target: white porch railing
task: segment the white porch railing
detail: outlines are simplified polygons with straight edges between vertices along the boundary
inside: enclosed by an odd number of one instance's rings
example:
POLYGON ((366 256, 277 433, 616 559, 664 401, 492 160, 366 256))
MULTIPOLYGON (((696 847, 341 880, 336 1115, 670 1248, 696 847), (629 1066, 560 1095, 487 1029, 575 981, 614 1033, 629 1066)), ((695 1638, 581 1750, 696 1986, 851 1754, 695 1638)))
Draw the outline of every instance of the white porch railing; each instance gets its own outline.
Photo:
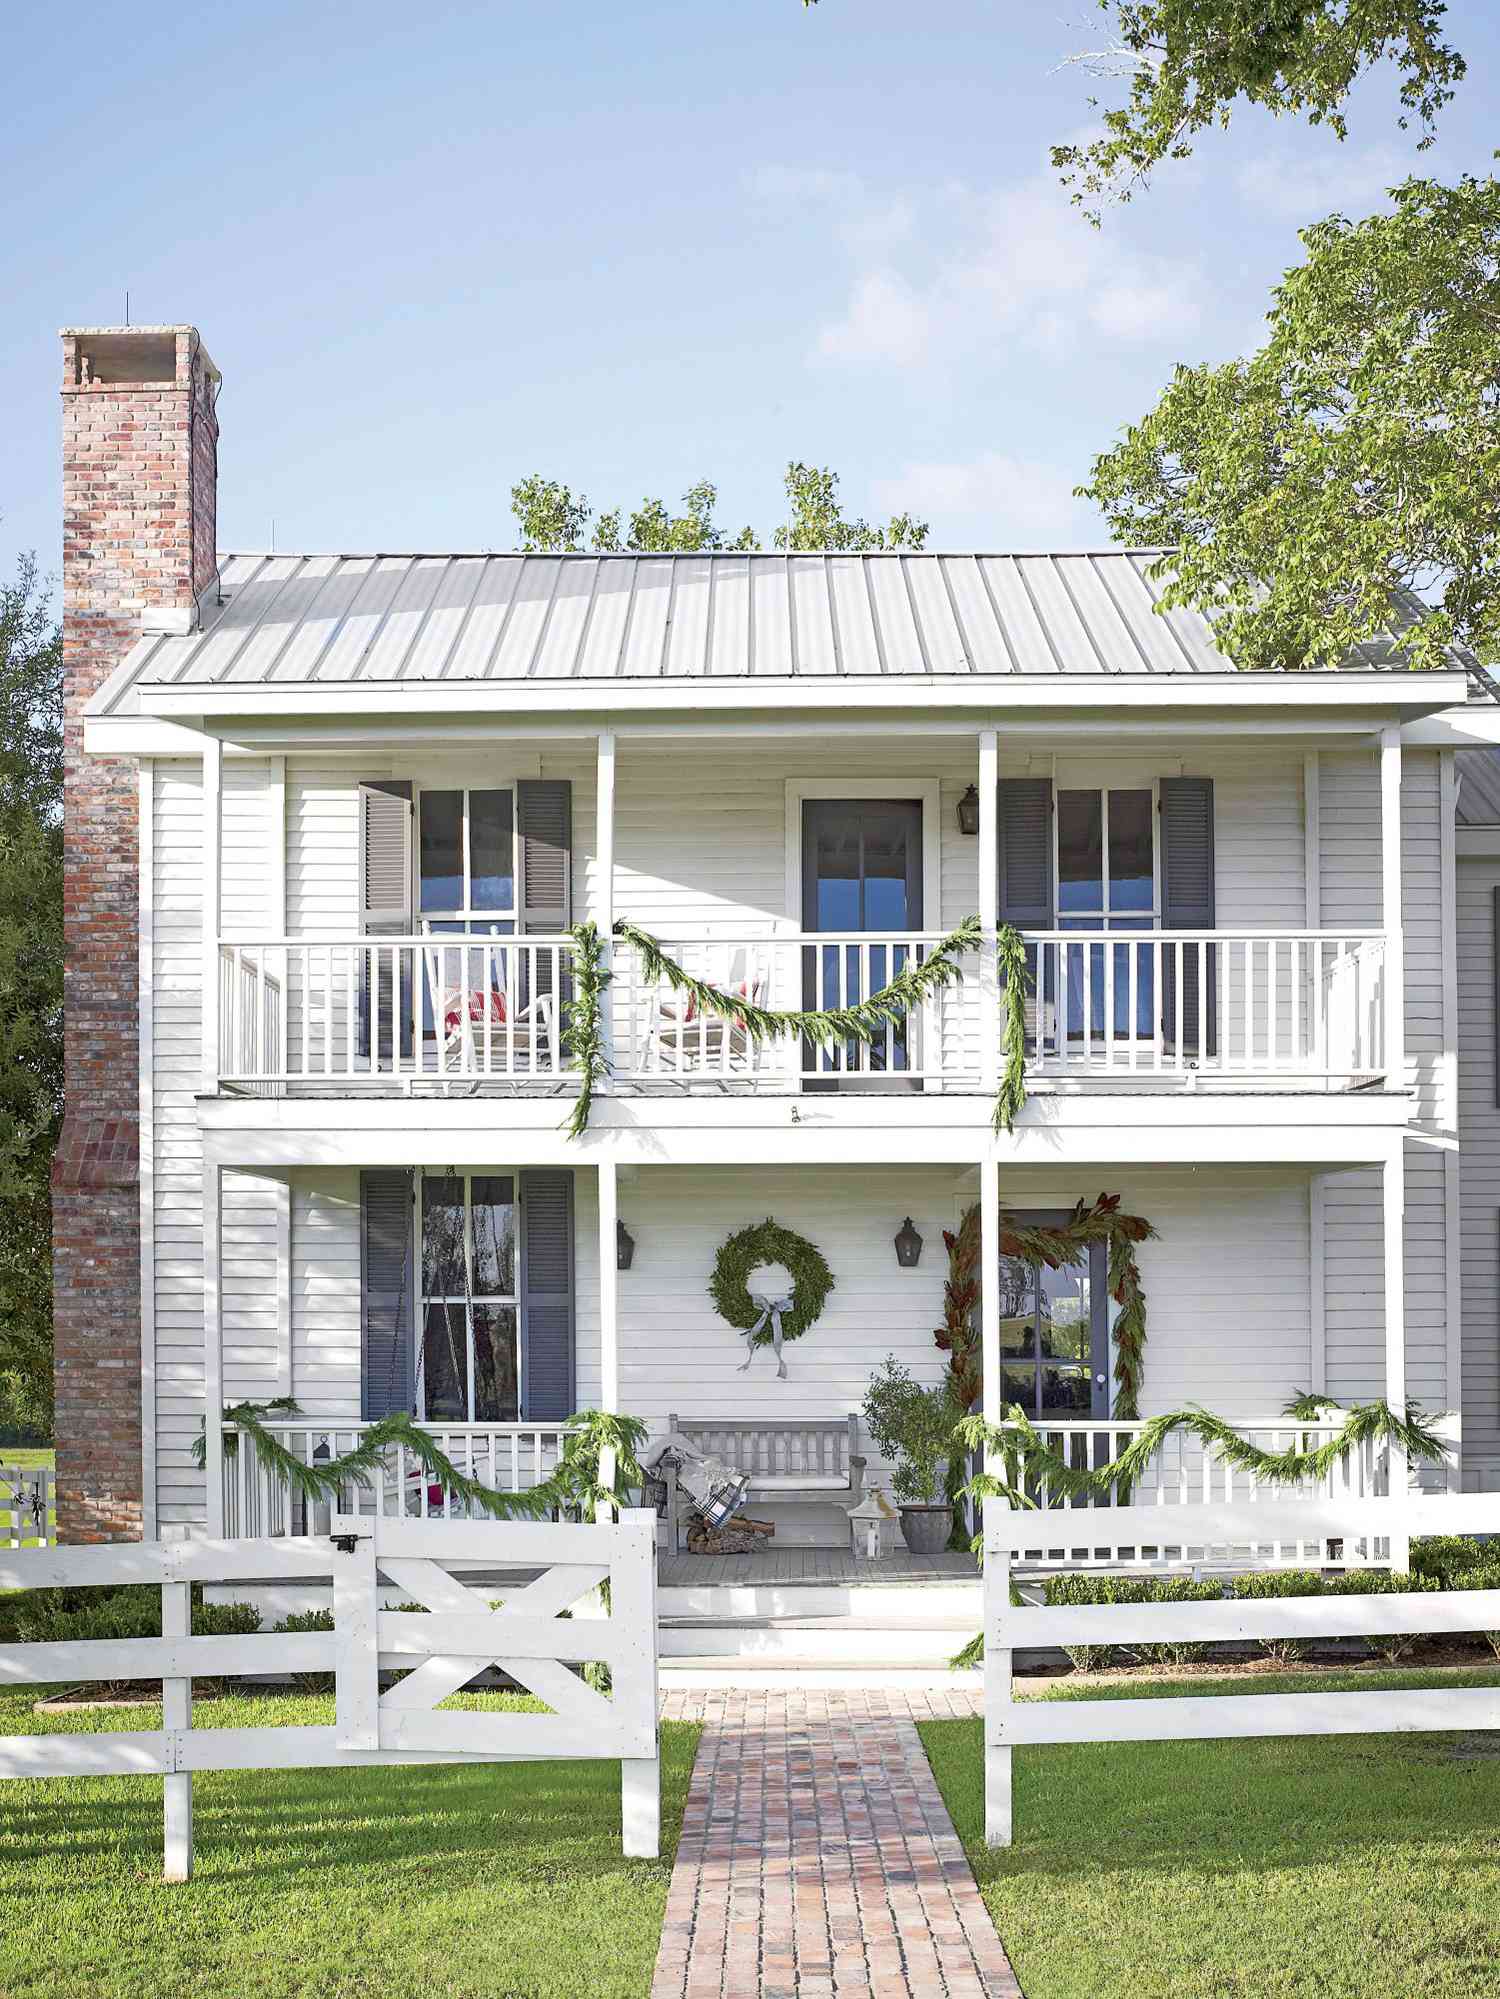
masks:
POLYGON ((1378 1078, 1384 1067, 1384 938, 1381 934, 1314 931, 1108 932, 1095 929, 1026 933, 1034 990, 1027 1005, 1029 1066, 1034 1076, 1083 1081, 1119 1076, 1170 1077, 1206 1082, 1292 1080, 1330 1087, 1357 1085, 1378 1078))
POLYGON ((567 937, 485 937, 440 935, 382 938, 316 937, 226 942, 220 944, 220 1082, 229 1089, 264 1094, 294 1083, 341 1087, 461 1080, 555 1081, 567 1067, 563 1033, 572 943, 567 937))
MULTIPOLYGON (((1033 988, 1027 999, 1027 1070, 1034 1087, 1078 1087, 1130 1078, 1172 1085, 1358 1087, 1383 1075, 1385 1050, 1384 937, 1375 932, 1055 930, 1025 933, 1033 988)), ((488 1082, 556 1086, 570 1070, 565 1040, 572 946, 568 937, 441 937, 228 940, 220 945, 220 1085, 234 1092, 273 1095, 293 1086, 330 1090, 488 1082)), ((648 974, 638 952, 619 942, 609 995, 614 1077, 631 1088, 691 1084, 791 1093, 811 1087, 979 1089, 982 1067, 977 953, 964 962, 964 979, 933 994, 904 1020, 887 1022, 871 1040, 753 1042, 737 1020, 708 1013, 648 974)), ((865 998, 932 953, 941 932, 760 934, 738 931, 720 937, 662 938, 668 956, 726 991, 777 1008, 827 1009, 865 998)))
MULTIPOLYGON (((1067 1509, 1070 1524, 1076 1515, 1078 1533, 1060 1543, 1053 1532, 1015 1555, 1016 1563, 1038 1568, 1174 1568, 1238 1564, 1251 1567, 1321 1565, 1331 1557, 1323 1541, 1272 1541, 1217 1547, 1184 1540, 1182 1528, 1174 1532, 1174 1515, 1190 1523, 1194 1509, 1212 1505, 1252 1507, 1269 1503, 1284 1505, 1290 1498, 1360 1500, 1385 1496, 1389 1491, 1388 1450, 1372 1441, 1356 1447, 1322 1482, 1291 1487, 1266 1482, 1213 1456, 1191 1433, 1181 1429, 1170 1434, 1132 1486, 1114 1485, 1099 1499, 1063 1497, 1044 1476, 1028 1481, 1028 1495, 1039 1509, 1067 1509), (1161 1530, 1150 1540, 1123 1540, 1111 1524, 1111 1510, 1156 1508, 1161 1530)), ((1145 1428, 1143 1422, 1083 1421, 1036 1423, 1043 1444, 1072 1468, 1089 1469, 1114 1461, 1145 1428)), ((1264 1451, 1315 1450, 1341 1433, 1343 1423, 1298 1423, 1283 1417, 1234 1422, 1235 1432, 1264 1451)), ((1385 1545, 1346 1545, 1338 1559, 1352 1567, 1386 1560, 1385 1545)), ((1018 1468, 1009 1466, 1010 1483, 1019 1484, 1018 1468)))
MULTIPOLYGON (((332 1513, 443 1519, 484 1518, 445 1490, 403 1445, 388 1446, 381 1473, 367 1484, 350 1478, 340 1489, 336 1501, 307 1501, 291 1490, 279 1469, 263 1461, 252 1439, 226 1425, 223 1471, 225 1536, 307 1536, 326 1534, 332 1513)), ((519 1492, 535 1488, 556 1469, 565 1432, 562 1426, 521 1423, 445 1425, 425 1422, 422 1426, 458 1468, 495 1490, 519 1492)), ((294 1457, 307 1464, 326 1462, 352 1451, 371 1424, 302 1420, 266 1424, 266 1429, 294 1457)))

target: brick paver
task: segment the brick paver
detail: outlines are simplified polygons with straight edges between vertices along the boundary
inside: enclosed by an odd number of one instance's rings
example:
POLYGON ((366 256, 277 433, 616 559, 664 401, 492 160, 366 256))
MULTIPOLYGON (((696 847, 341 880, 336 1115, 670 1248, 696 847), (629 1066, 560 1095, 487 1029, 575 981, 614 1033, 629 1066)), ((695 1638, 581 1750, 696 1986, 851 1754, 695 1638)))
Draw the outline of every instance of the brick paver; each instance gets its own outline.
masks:
POLYGON ((977 1698, 967 1693, 910 1694, 852 1690, 796 1693, 745 1691, 669 1693, 663 1712, 704 1723, 670 1892, 651 1999, 1021 1999, 1019 1989, 922 1750, 914 1720, 976 1714, 977 1698))

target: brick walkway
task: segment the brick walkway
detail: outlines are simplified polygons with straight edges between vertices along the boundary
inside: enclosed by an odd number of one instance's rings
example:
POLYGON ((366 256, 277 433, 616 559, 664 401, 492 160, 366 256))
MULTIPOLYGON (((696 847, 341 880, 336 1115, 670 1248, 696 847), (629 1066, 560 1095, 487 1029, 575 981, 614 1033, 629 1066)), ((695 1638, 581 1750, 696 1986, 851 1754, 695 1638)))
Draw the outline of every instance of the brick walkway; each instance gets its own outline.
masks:
POLYGON ((978 1710, 972 1694, 725 1692, 668 1694, 666 1715, 704 1721, 652 1989, 652 1999, 869 1999, 1020 1999, 1020 1992, 919 1743, 915 1719, 969 1716, 978 1710))

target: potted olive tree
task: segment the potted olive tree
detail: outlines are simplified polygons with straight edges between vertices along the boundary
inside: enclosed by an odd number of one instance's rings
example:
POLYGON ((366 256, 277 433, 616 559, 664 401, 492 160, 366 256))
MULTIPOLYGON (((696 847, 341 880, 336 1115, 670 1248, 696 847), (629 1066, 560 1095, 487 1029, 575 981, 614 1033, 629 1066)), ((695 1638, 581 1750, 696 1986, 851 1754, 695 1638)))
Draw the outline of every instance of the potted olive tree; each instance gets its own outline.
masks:
POLYGON ((869 1383, 863 1405, 865 1426, 880 1455, 894 1467, 892 1485, 899 1507, 902 1532, 909 1550, 916 1555, 934 1556, 946 1548, 952 1528, 952 1506, 944 1496, 943 1472, 952 1449, 957 1413, 947 1386, 920 1387, 906 1367, 890 1356, 869 1383))

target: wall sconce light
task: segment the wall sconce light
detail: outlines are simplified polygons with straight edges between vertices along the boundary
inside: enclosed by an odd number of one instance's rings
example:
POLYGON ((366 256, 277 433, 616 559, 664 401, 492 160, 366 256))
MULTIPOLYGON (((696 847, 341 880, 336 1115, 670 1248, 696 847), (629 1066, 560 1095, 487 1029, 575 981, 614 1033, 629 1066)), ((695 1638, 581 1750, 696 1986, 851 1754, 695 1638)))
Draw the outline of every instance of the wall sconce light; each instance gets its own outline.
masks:
POLYGON ((962 834, 970 836, 978 836, 980 820, 980 802, 976 786, 971 783, 958 802, 957 811, 959 827, 962 834))
POLYGON ((617 1268, 623 1272, 631 1269, 636 1245, 635 1241, 626 1228, 623 1222, 617 1219, 617 1268))
POLYGON ((908 1216, 894 1238, 894 1242, 899 1266, 904 1269, 912 1269, 918 1266, 924 1239, 915 1228, 912 1219, 908 1216))

